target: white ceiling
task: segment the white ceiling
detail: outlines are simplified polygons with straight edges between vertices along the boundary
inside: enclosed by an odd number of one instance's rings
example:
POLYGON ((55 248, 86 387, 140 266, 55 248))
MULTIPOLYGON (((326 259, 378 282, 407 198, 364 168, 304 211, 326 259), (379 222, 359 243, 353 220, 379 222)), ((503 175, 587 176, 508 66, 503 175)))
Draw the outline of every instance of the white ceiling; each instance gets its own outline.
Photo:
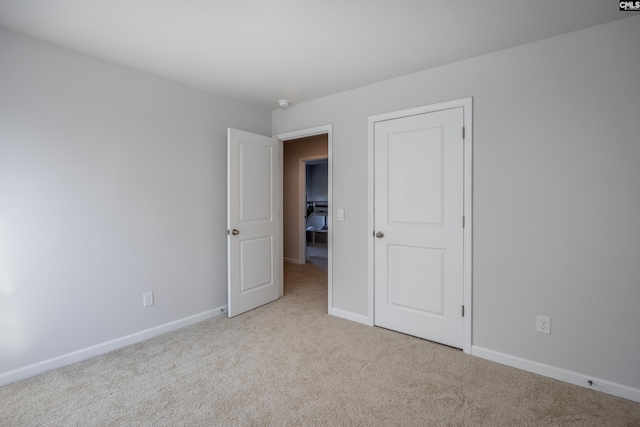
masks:
POLYGON ((0 26, 20 33, 212 92, 271 109, 278 109, 277 99, 288 98, 295 104, 395 77, 619 19, 633 15, 618 10, 618 2, 609 0, 251 0, 0 0, 0 26))

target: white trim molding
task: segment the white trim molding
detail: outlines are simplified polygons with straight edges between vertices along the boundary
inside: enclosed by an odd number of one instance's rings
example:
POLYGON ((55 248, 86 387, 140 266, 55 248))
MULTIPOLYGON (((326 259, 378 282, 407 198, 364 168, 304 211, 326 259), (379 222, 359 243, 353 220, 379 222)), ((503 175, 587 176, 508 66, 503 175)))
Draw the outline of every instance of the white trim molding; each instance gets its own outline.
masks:
POLYGON ((492 350, 477 346, 472 346, 471 354, 474 356, 533 373, 597 391, 634 401, 640 402, 640 389, 634 388, 594 377, 526 359, 492 350), (589 381, 592 382, 590 386, 589 381))
POLYGON ((118 338, 79 350, 56 357, 0 374, 0 386, 2 386, 59 368, 122 348, 190 325, 227 313, 227 306, 222 306, 217 308, 151 328, 118 338))
POLYGON ((340 318, 370 326, 369 321, 369 317, 364 315, 359 314, 335 308, 333 308, 333 315, 340 318))
POLYGON ((464 257, 463 302, 465 309, 463 324, 463 345, 462 350, 466 353, 471 353, 472 341, 472 226, 472 171, 473 138, 472 97, 459 99, 371 116, 368 119, 368 242, 368 308, 367 325, 375 325, 374 303, 374 238, 372 232, 375 228, 374 217, 374 129, 375 123, 388 120, 455 108, 463 107, 464 145, 464 203, 463 214, 465 218, 465 226, 463 230, 464 257))

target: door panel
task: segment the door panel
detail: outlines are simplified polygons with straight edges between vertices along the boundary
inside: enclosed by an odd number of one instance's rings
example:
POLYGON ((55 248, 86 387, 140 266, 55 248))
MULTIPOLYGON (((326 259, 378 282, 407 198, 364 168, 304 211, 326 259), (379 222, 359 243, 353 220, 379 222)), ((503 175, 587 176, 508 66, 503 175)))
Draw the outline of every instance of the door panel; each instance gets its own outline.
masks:
POLYGON ((240 249, 241 255, 240 260, 241 264, 240 269, 240 295, 267 286, 271 286, 274 282, 273 271, 272 267, 273 263, 273 239, 270 237, 264 237, 253 239, 240 239, 240 249))
POLYGON ((394 142, 387 145, 389 198, 389 223, 394 225, 407 224, 440 224, 442 220, 442 138, 440 127, 429 129, 418 129, 389 133, 388 138, 394 142), (411 197, 405 196, 411 193, 411 197))
POLYGON ((429 314, 442 315, 443 309, 444 282, 443 281, 444 251, 423 248, 389 245, 388 250, 389 274, 388 273, 389 282, 395 284, 388 287, 388 304, 395 308, 416 311, 429 314))
POLYGON ((265 145, 250 143, 246 141, 240 141, 240 161, 239 165, 240 171, 240 195, 241 199, 240 212, 240 217, 241 221, 248 221, 257 220, 270 221, 272 213, 271 198, 272 200, 271 187, 271 182, 273 178, 272 161, 273 151, 273 147, 265 145))
POLYGON ((374 321, 376 325, 457 347, 463 346, 463 321, 461 311, 463 303, 463 230, 462 226, 464 183, 464 165, 462 132, 463 114, 462 107, 379 122, 374 126, 374 222, 376 232, 382 232, 384 236, 375 239, 374 254, 374 321))
POLYGON ((232 317, 278 299, 282 289, 282 249, 281 190, 282 186, 280 156, 281 145, 279 140, 233 129, 228 129, 228 295, 228 315, 232 317))

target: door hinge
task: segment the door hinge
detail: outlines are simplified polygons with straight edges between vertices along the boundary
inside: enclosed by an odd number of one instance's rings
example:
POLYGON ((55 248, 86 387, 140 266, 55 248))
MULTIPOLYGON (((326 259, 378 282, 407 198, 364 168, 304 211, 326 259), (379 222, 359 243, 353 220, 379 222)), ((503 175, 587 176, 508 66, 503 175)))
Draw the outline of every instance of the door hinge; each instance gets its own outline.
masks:
POLYGON ((462 216, 462 227, 464 228, 466 223, 465 218, 465 216, 462 216))
POLYGON ((462 137, 464 140, 466 133, 466 128, 464 127, 462 127, 462 137))
POLYGON ((466 316, 465 315, 465 308, 463 304, 462 306, 462 317, 466 316))

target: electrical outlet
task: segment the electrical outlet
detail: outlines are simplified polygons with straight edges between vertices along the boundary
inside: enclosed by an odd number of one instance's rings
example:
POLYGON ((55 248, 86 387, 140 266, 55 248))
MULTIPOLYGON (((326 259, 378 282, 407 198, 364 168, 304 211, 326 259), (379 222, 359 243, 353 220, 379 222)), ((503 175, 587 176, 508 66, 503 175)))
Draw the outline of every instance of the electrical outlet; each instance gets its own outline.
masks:
POLYGON ((146 307, 154 305, 153 292, 148 292, 143 294, 143 307, 146 307))
POLYGON ((536 330, 537 332, 545 334, 550 334, 551 326, 551 318, 547 316, 538 315, 537 317, 536 330))

